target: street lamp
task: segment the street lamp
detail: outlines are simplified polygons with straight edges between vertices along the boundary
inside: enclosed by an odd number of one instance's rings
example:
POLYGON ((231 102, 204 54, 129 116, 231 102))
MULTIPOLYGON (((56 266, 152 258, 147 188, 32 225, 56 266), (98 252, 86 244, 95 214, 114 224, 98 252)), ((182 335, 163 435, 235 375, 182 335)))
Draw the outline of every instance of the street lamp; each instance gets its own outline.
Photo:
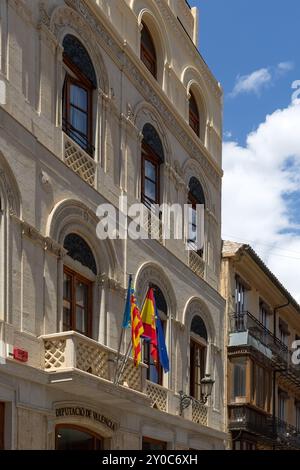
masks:
POLYGON ((198 400, 188 395, 184 394, 183 390, 179 392, 180 408, 180 415, 184 414, 183 413, 183 410, 189 407, 193 400, 201 404, 206 404, 207 401, 209 396, 211 396, 213 386, 215 382, 211 377, 210 374, 205 374, 205 377, 200 381, 201 385, 201 398, 202 399, 198 400))

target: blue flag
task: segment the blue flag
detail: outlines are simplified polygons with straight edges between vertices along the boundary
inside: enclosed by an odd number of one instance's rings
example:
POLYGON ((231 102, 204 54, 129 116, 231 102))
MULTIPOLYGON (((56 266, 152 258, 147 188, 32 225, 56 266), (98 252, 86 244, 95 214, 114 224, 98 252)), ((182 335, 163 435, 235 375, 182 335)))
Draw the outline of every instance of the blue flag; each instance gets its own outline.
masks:
POLYGON ((122 328, 127 329, 125 328, 130 328, 131 324, 131 304, 132 284, 132 276, 130 273, 129 277, 127 294, 124 312, 123 319, 122 328))
POLYGON ((163 330, 161 322, 156 306, 155 305, 156 311, 156 324, 157 338, 157 342, 159 361, 164 370, 165 373, 170 371, 169 370, 169 359, 166 346, 164 333, 163 330))

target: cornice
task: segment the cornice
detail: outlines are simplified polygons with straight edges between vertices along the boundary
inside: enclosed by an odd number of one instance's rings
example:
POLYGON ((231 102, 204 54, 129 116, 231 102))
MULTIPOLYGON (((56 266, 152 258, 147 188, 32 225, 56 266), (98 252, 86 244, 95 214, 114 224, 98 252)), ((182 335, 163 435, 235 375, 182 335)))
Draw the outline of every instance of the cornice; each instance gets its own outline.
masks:
MULTIPOLYGON (((200 140, 195 142, 196 137, 191 137, 191 130, 187 129, 188 125, 184 120, 182 116, 178 116, 173 104, 169 101, 162 90, 154 90, 159 87, 152 84, 148 77, 146 78, 142 70, 142 66, 133 54, 128 46, 120 41, 115 40, 100 21, 95 15, 86 3, 80 0, 65 0, 67 6, 81 15, 92 30, 96 34, 101 45, 123 71, 145 99, 148 102, 156 109, 162 118, 165 124, 186 150, 190 157, 198 161, 215 187, 219 190, 222 171, 213 160, 209 153, 200 140)), ((57 27, 52 17, 51 22, 52 31, 56 36, 57 32, 57 27)), ((202 63, 203 76, 209 81, 211 78, 202 63)), ((176 22, 176 28, 178 29, 177 21, 172 12, 170 10, 170 14, 176 22)), ((164 3, 160 1, 157 3, 164 3)))

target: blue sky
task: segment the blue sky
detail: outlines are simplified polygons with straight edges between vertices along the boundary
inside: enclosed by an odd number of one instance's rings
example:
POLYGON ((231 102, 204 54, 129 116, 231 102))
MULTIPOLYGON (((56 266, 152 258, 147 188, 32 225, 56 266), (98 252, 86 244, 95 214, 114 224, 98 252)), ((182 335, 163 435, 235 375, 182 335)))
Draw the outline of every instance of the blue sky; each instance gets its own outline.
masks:
POLYGON ((190 0, 191 6, 196 6, 200 9, 199 50, 216 77, 221 83, 224 91, 223 198, 223 238, 250 243, 300 303, 300 102, 292 102, 292 83, 300 78, 300 0, 190 0))
POLYGON ((218 80, 222 83, 224 91, 224 132, 231 132, 235 140, 243 144, 247 134, 256 128, 266 115, 278 108, 287 106, 290 101, 291 93, 291 83, 300 77, 300 0, 295 0, 191 0, 189 5, 198 7, 200 11, 200 37, 199 48, 201 53, 218 80), (228 96, 233 89, 237 76, 249 74, 256 70, 270 67, 271 73, 277 65, 283 62, 290 62, 294 63, 294 69, 280 77, 276 77, 257 97, 252 94, 242 95, 233 99, 228 96))

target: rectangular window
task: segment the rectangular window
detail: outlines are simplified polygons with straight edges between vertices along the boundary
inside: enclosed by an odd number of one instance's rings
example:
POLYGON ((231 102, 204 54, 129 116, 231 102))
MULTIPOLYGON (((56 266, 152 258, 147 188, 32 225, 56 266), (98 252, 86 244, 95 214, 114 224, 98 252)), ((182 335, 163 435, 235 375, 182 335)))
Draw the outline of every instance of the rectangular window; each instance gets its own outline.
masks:
POLYGON ((205 359, 206 347, 197 342, 191 339, 190 342, 190 395, 199 401, 201 398, 201 381, 205 375, 205 359))
POLYGON ((259 314, 259 320, 266 329, 270 329, 269 328, 270 310, 266 305, 265 303, 261 301, 260 303, 259 314))
POLYGON ((283 391, 279 389, 278 392, 278 417, 281 421, 285 421, 286 413, 286 404, 287 394, 283 391))
POLYGON ((299 401, 295 401, 295 406, 296 422, 296 428, 299 433, 300 431, 300 403, 299 401))
POLYGON ((234 359, 231 363, 232 369, 232 399, 234 400, 239 397, 246 397, 246 372, 247 362, 246 358, 242 357, 234 359))
POLYGON ((92 139, 91 119, 92 97, 92 88, 81 81, 75 79, 68 74, 66 76, 63 93, 63 130, 83 149, 92 156, 94 149, 91 143, 92 139))
POLYGON ((159 451, 166 450, 167 448, 167 443, 163 441, 161 441, 146 437, 143 436, 142 441, 142 450, 155 450, 159 451))
POLYGON ((236 314, 240 314, 244 312, 245 312, 246 308, 245 302, 246 298, 245 293, 246 295, 246 289, 244 285, 241 281, 239 277, 236 277, 235 297, 236 314))
POLYGON ((66 331, 73 330, 91 337, 92 304, 92 283, 75 272, 65 267, 64 270, 63 293, 63 330, 66 331))
POLYGON ((288 346, 288 338, 290 334, 287 323, 285 322, 280 318, 279 321, 279 338, 284 345, 288 346))
POLYGON ((4 440, 5 422, 5 403, 1 402, 0 403, 0 450, 4 450, 4 440))
POLYGON ((154 204, 159 204, 160 195, 159 192, 159 162, 156 156, 146 144, 143 144, 142 153, 142 201, 149 209, 154 204))

